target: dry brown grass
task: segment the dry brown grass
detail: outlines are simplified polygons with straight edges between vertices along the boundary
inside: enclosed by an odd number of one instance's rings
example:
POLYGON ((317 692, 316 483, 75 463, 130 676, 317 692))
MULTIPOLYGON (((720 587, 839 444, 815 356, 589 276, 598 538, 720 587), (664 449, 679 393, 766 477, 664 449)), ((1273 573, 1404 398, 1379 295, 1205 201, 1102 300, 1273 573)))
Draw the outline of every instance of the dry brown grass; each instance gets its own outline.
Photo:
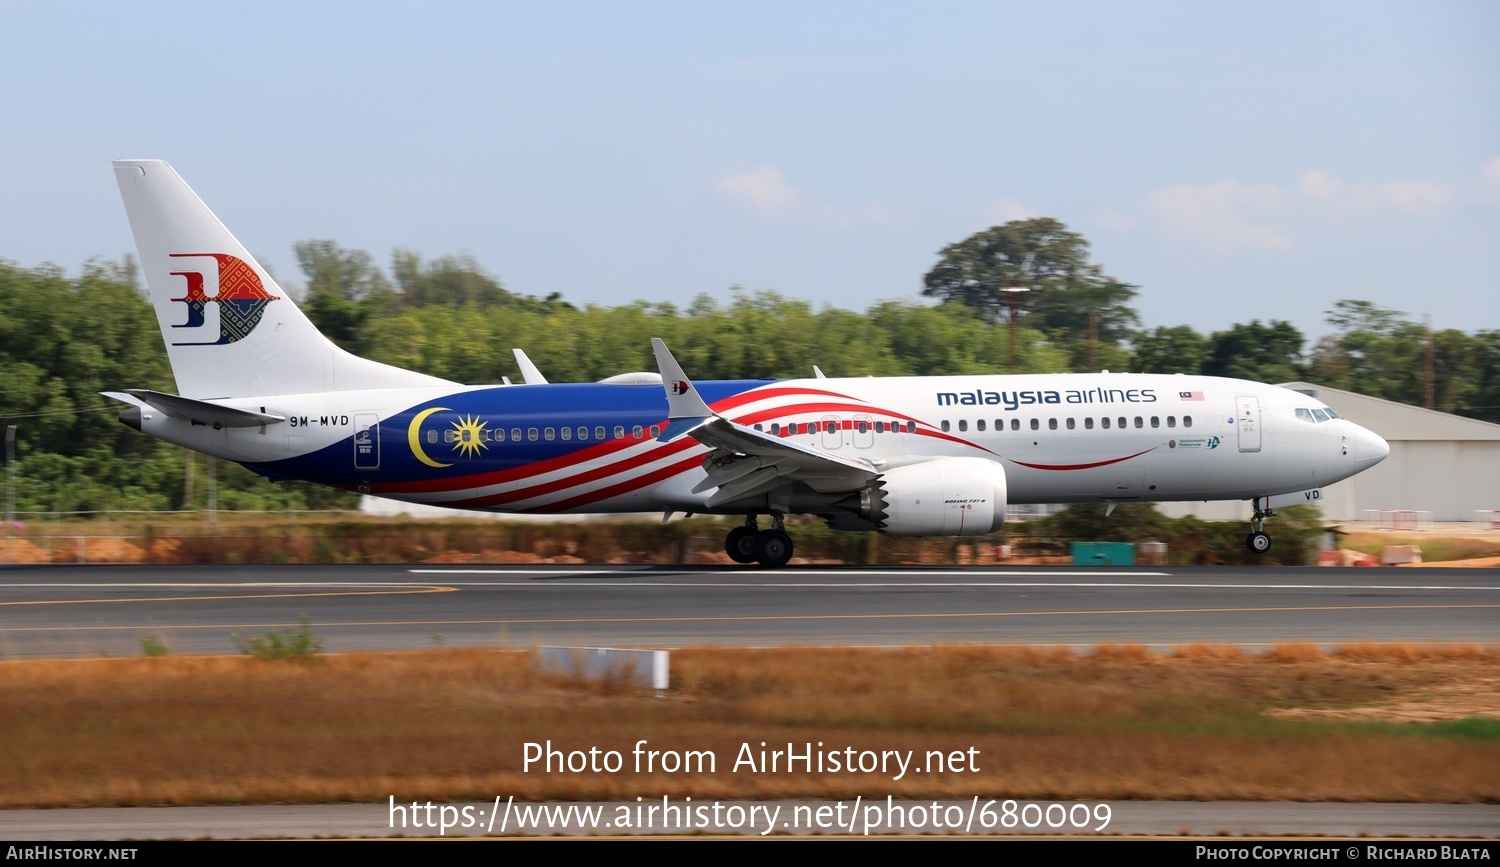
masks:
MULTIPOLYGON (((222 657, 0 662, 0 807, 491 798, 632 798, 639 795, 749 798, 874 795, 957 797, 1372 800, 1470 802, 1500 800, 1500 742, 1492 738, 1424 737, 1317 717, 1278 721, 1269 710, 1344 711, 1418 702, 1445 684, 1444 702, 1474 691, 1493 697, 1500 679, 1500 652, 1490 649, 1355 644, 1328 654, 1298 643, 1257 655, 1197 644, 1160 656, 1134 645, 1106 645, 1084 655, 1061 648, 950 646, 889 650, 824 648, 692 649, 672 654, 673 687, 666 696, 535 673, 525 652, 462 650, 333 656, 311 666, 222 657), (742 744, 772 749, 821 742, 829 749, 944 751, 978 749, 978 773, 910 774, 900 782, 878 775, 731 772, 742 744), (628 764, 620 774, 524 772, 523 743, 549 741, 559 750, 619 750, 628 764), (654 750, 711 750, 719 761, 714 774, 634 773, 630 750, 643 738, 654 750)), ((1449 708, 1450 717, 1478 715, 1460 701, 1449 708)))
POLYGON ((1423 562, 1427 565, 1439 563, 1490 558, 1500 554, 1500 534, 1484 531, 1468 534, 1450 534, 1439 531, 1421 532, 1378 531, 1353 531, 1341 535, 1341 546, 1377 556, 1383 547, 1397 545, 1412 545, 1421 550, 1423 562))

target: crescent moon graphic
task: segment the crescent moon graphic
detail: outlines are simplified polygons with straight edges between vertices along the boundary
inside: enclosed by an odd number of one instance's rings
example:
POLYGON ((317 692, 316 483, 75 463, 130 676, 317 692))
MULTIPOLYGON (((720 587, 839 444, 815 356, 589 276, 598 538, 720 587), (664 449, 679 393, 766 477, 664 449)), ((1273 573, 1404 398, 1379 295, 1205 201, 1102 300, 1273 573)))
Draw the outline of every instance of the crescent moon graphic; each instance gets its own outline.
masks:
POLYGON ((437 468, 445 468, 453 465, 450 463, 442 463, 429 458, 422 450, 419 437, 422 422, 433 413, 449 410, 445 407, 436 407, 424 410, 415 416, 408 429, 408 440, 409 446, 415 457, 424 464, 437 468))

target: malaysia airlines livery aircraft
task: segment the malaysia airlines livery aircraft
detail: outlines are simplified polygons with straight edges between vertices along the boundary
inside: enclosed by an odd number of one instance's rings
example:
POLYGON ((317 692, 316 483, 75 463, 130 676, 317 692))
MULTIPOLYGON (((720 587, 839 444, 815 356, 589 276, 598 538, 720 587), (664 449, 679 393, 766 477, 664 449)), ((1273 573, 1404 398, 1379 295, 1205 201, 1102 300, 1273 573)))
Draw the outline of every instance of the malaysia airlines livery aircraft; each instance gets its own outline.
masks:
POLYGON ((817 514, 833 528, 903 535, 978 535, 1000 529, 1009 503, 1246 499, 1255 505, 1247 546, 1260 553, 1271 545, 1262 523, 1275 507, 1320 499, 1322 487, 1373 466, 1390 452, 1386 441, 1303 394, 1266 384, 1203 376, 1130 374, 993 375, 693 382, 661 340, 652 340, 659 374, 627 374, 598 383, 550 384, 526 361, 526 384, 467 386, 350 355, 327 340, 168 164, 157 160, 124 160, 113 163, 180 394, 140 390, 106 393, 127 404, 121 422, 152 436, 243 465, 272 480, 297 479, 414 503, 503 512, 672 512, 743 515, 746 522, 729 532, 725 549, 736 562, 778 567, 790 561, 793 545, 782 524, 787 514, 817 514))

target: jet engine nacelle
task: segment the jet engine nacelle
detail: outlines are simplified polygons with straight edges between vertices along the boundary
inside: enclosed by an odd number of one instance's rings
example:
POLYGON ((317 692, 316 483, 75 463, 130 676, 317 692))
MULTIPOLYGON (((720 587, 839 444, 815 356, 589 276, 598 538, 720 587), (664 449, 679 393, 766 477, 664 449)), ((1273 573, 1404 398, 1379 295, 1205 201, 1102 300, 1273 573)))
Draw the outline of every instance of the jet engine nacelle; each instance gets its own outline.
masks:
POLYGON ((1003 466, 986 458, 947 457, 901 467, 886 472, 865 491, 861 512, 884 533, 901 536, 980 535, 998 530, 1004 523, 1007 501, 1007 482, 1003 466))

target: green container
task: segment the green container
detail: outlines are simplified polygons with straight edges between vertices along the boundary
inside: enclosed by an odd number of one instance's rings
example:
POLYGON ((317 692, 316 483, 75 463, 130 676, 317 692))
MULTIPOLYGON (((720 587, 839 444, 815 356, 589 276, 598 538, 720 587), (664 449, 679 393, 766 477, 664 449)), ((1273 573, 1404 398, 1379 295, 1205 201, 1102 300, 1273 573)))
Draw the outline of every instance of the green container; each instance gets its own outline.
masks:
POLYGON ((1135 566, 1135 547, 1134 543, 1109 542, 1073 542, 1071 545, 1073 566, 1135 566))

